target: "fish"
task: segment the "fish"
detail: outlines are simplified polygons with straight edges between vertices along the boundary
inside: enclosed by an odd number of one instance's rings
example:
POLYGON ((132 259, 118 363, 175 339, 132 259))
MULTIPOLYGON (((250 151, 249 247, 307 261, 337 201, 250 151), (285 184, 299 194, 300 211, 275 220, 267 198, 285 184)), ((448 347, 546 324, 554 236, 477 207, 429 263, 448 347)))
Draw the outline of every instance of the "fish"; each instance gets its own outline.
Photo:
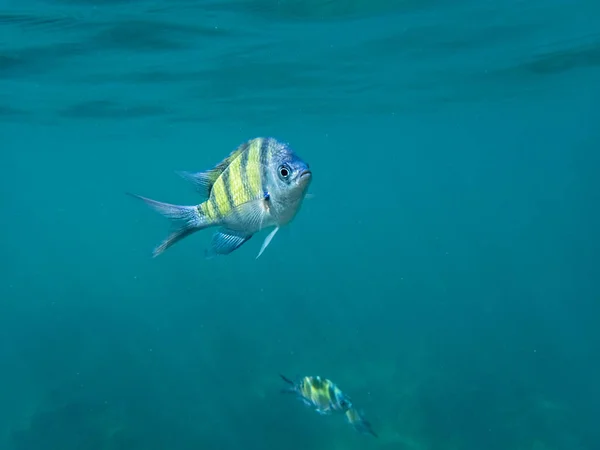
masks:
POLYGON ((130 196, 141 200, 153 209, 171 221, 172 231, 153 251, 153 257, 157 257, 176 243, 198 231, 213 227, 218 228, 212 237, 210 246, 205 253, 208 258, 220 255, 228 255, 239 248, 262 229, 273 228, 264 240, 256 258, 260 257, 269 245, 280 228, 292 222, 300 209, 312 179, 312 172, 308 164, 296 154, 288 144, 271 137, 258 137, 246 141, 210 170, 198 172, 176 171, 178 175, 190 182, 203 197, 204 201, 196 205, 186 206, 160 202, 140 195, 127 192, 130 196))
POLYGON ((344 412, 351 407, 351 400, 341 391, 337 385, 330 380, 316 376, 306 376, 296 382, 280 374, 280 376, 289 386, 283 389, 282 392, 287 393, 293 393, 308 406, 314 408, 316 412, 322 415, 328 415, 334 412, 344 412))
POLYGON ((370 423, 364 419, 363 414, 354 407, 351 398, 342 391, 335 383, 328 379, 317 376, 306 376, 295 382, 280 373, 280 376, 288 386, 282 389, 282 393, 289 393, 294 394, 306 405, 312 408, 318 413, 322 415, 329 415, 333 413, 340 413, 344 414, 349 424, 357 431, 363 433, 369 433, 375 437, 379 437, 373 430, 370 423))

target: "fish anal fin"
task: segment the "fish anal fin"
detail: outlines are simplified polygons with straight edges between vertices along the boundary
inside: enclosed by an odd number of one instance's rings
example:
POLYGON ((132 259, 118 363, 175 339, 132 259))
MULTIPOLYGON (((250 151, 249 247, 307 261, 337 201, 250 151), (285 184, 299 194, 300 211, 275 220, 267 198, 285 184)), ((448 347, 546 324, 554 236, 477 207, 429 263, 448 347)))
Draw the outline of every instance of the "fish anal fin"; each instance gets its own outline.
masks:
POLYGON ((263 228, 270 225, 269 220, 270 213, 268 200, 261 196, 260 198, 254 199, 241 204, 234 208, 232 210, 224 220, 226 224, 231 221, 230 228, 243 229, 251 230, 253 233, 259 231, 263 228))
POLYGON ((238 231, 225 228, 221 228, 218 232, 213 235, 210 247, 207 252, 207 257, 210 258, 219 255, 226 255, 231 253, 237 249, 251 238, 253 234, 248 234, 238 231))

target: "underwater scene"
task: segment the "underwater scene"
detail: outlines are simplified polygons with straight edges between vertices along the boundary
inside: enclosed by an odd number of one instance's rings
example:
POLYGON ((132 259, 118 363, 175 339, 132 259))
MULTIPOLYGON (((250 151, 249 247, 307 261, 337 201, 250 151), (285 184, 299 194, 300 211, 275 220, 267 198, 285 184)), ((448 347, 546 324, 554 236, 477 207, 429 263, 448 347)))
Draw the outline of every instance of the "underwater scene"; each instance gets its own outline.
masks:
POLYGON ((0 450, 600 450, 600 2, 587 0, 0 0, 0 450))

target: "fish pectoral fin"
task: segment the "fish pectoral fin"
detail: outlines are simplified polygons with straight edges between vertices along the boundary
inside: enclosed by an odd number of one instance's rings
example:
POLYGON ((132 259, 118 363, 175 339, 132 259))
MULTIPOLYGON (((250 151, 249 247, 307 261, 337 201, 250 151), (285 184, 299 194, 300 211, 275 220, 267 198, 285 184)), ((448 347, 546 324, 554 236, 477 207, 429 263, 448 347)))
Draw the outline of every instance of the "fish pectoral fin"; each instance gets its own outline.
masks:
POLYGON ((256 255, 256 259, 258 259, 270 243, 275 235, 279 229, 279 227, 275 227, 264 240, 260 250, 257 256, 256 255))
POLYGON ((228 215, 236 225, 232 227, 237 229, 239 224, 242 224, 243 228, 256 231, 261 230, 269 213, 268 200, 261 196, 260 198, 251 200, 236 206, 228 215))
POLYGON ((210 258, 216 255, 226 255, 231 253, 237 249, 251 238, 253 234, 249 234, 225 228, 221 228, 218 232, 213 235, 211 245, 207 253, 207 257, 210 258))

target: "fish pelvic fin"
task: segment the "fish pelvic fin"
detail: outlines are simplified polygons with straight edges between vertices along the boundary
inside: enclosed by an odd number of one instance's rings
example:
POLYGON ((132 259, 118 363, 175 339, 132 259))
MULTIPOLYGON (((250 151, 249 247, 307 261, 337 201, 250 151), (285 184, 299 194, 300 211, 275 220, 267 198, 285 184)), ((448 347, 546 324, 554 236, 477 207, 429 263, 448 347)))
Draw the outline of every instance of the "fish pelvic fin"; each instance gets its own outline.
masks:
POLYGON ((211 223, 198 206, 186 206, 169 204, 150 199, 136 194, 126 193, 128 195, 141 200, 157 212, 170 220, 174 229, 169 236, 160 243, 153 251, 153 257, 157 257, 170 247, 181 240, 197 231, 211 226, 211 223))
POLYGON ((275 227, 264 240, 260 250, 255 259, 257 259, 261 256, 264 251, 268 246, 279 229, 279 227, 275 227))

